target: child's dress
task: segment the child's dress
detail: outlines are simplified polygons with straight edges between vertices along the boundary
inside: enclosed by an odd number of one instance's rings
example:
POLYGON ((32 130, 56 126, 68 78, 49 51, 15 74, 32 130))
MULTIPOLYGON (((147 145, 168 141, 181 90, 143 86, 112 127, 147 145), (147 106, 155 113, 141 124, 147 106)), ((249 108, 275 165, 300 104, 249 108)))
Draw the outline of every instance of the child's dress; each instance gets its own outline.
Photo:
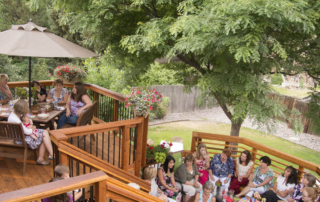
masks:
MULTIPOLYGON (((23 129, 25 134, 25 141, 29 148, 32 149, 37 149, 42 142, 43 136, 44 129, 37 129, 38 134, 40 135, 37 140, 36 140, 29 136, 33 133, 32 129, 28 129, 22 124, 23 129)), ((19 117, 17 116, 13 112, 9 115, 8 120, 8 122, 15 123, 22 123, 19 117)), ((22 145, 23 143, 23 142, 19 140, 15 140, 14 143, 17 144, 22 145)))

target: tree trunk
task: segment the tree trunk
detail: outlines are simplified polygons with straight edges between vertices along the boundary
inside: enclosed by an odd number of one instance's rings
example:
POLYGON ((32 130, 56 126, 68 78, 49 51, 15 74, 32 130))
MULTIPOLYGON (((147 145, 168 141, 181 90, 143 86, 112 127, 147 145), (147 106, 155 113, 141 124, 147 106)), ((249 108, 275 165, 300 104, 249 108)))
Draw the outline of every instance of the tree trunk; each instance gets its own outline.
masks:
MULTIPOLYGON (((231 125, 231 129, 230 136, 234 136, 239 137, 239 135, 242 123, 243 123, 243 120, 239 121, 236 123, 235 124, 232 120, 231 123, 232 121, 231 125)), ((239 149, 236 147, 231 147, 228 149, 232 150, 232 155, 237 155, 237 152, 235 152, 239 149)), ((230 143, 230 145, 238 146, 238 143, 230 143)))
POLYGON ((232 120, 231 127, 230 137, 231 136, 235 136, 239 137, 239 133, 241 128, 241 126, 243 122, 244 121, 239 121, 236 123, 235 124, 232 120))

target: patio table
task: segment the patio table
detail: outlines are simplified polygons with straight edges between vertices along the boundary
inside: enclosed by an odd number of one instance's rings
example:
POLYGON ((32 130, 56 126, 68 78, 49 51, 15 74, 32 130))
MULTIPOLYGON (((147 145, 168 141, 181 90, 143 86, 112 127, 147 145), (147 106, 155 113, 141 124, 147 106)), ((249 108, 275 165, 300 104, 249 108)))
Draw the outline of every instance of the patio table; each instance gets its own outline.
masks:
MULTIPOLYGON (((53 110, 47 113, 48 114, 49 114, 48 118, 44 119, 39 118, 37 115, 38 114, 33 114, 31 111, 31 109, 29 109, 29 114, 35 116, 34 118, 31 118, 33 122, 33 123, 37 128, 41 128, 44 129, 49 127, 51 129, 49 130, 54 130, 54 124, 55 118, 59 116, 64 112, 66 108, 64 104, 64 110, 53 110), (41 124, 44 124, 44 126, 39 125, 41 124)), ((11 112, 10 109, 9 104, 5 104, 0 107, 0 120, 4 118, 7 119, 11 112)), ((61 107, 60 105, 59 107, 61 107)))

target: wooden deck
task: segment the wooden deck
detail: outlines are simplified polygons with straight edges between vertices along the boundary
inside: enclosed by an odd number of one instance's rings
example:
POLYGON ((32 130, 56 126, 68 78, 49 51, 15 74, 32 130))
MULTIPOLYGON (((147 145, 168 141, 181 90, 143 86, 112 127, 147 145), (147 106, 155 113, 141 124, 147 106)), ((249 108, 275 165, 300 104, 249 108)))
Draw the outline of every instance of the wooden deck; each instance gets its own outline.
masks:
MULTIPOLYGON (((53 169, 52 160, 50 165, 44 166, 36 165, 34 159, 33 153, 30 151, 32 153, 29 157, 25 176, 22 175, 23 171, 23 165, 22 161, 17 162, 17 159, 5 158, 0 157, 0 194, 3 193, 17 190, 42 184, 47 183, 53 178, 53 169)), ((119 159, 119 150, 121 155, 121 148, 119 148, 119 140, 122 140, 117 136, 111 135, 106 133, 104 139, 104 149, 102 149, 102 134, 98 134, 98 136, 95 135, 97 141, 91 141, 91 152, 95 157, 97 153, 96 147, 98 150, 98 158, 102 159, 102 152, 103 154, 103 160, 117 167, 119 167, 120 164, 118 160, 119 159), (115 144, 115 147, 112 145, 115 144)), ((86 173, 94 172, 97 170, 91 169, 86 166, 84 170, 84 164, 78 163, 74 160, 70 169, 70 176, 82 175, 86 173), (79 169, 77 172, 77 168, 79 169)), ((13 149, 7 148, 0 148, 0 152, 5 152, 16 153, 21 151, 13 149)), ((89 134, 86 138, 85 151, 90 152, 90 138, 89 134)), ((79 140, 79 147, 84 151, 84 139, 79 140)), ((77 146, 78 144, 77 138, 73 138, 73 145, 77 146)), ((131 155, 133 157, 133 146, 132 144, 131 155)), ((128 172, 133 174, 133 169, 128 172)), ((130 162, 133 163, 133 159, 131 158, 130 162)), ((45 158, 49 155, 46 153, 45 158)))
POLYGON ((23 176, 23 162, 18 162, 14 159, 6 158, 0 158, 0 194, 3 193, 21 189, 34 186, 43 184, 49 182, 53 177, 53 170, 52 165, 44 166, 33 164, 28 163, 25 175, 23 176))

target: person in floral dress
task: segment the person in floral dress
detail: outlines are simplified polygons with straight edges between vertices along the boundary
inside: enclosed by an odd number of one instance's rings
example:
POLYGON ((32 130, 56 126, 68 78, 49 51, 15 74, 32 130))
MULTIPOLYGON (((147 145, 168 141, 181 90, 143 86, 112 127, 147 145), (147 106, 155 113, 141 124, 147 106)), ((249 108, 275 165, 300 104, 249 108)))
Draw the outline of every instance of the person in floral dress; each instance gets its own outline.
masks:
POLYGON ((167 156, 167 157, 161 168, 158 169, 157 178, 157 184, 159 188, 168 198, 170 198, 174 199, 178 202, 179 202, 181 198, 181 192, 180 194, 179 189, 176 188, 176 185, 174 177, 174 169, 175 159, 171 156, 167 156))
POLYGON ((259 192, 257 193, 262 194, 269 190, 269 188, 273 186, 273 184, 272 180, 274 176, 273 170, 269 167, 271 164, 271 160, 268 156, 264 156, 260 158, 260 166, 258 167, 254 170, 254 174, 250 177, 248 186, 243 189, 236 197, 240 197, 244 195, 249 199, 253 196, 254 192, 259 192))
POLYGON ((208 180, 209 175, 207 169, 210 165, 210 156, 207 152, 207 149, 205 144, 204 143, 200 143, 197 148, 197 150, 193 155, 195 158, 195 163, 197 166, 199 174, 200 174, 199 177, 200 184, 204 185, 203 184, 208 180))

